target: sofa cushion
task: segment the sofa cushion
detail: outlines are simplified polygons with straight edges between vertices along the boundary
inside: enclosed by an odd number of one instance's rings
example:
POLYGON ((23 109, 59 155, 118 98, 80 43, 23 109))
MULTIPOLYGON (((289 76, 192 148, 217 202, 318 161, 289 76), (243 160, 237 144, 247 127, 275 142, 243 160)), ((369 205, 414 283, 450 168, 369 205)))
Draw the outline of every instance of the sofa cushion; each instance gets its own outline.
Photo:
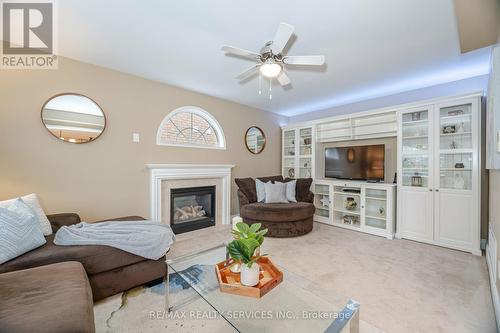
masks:
POLYGON ((254 203, 246 205, 241 209, 241 215, 243 219, 247 218, 259 221, 271 221, 275 222, 288 221, 297 221, 306 219, 310 217, 314 214, 315 209, 313 204, 304 202, 298 202, 296 203, 276 203, 272 204, 260 203, 254 203))
POLYGON ((78 333, 84 333, 94 332, 94 321, 92 295, 86 274, 81 264, 76 262, 64 262, 35 268, 0 274, 0 288, 1 292, 0 305, 0 332, 32 332, 65 333, 69 332, 78 333))
MULTIPOLYGON (((296 200, 298 201, 302 201, 307 202, 309 199, 310 190, 312 183, 312 178, 299 178, 295 180, 297 180, 296 187, 296 200)), ((287 178, 283 181, 288 182, 296 179, 287 178)))
POLYGON ((47 243, 39 248, 28 252, 12 260, 0 265, 0 273, 45 265, 65 261, 77 261, 82 263, 88 275, 94 274, 114 269, 115 268, 132 264, 142 261, 146 259, 109 246, 93 245, 58 246, 53 243, 54 235, 46 236, 47 243))

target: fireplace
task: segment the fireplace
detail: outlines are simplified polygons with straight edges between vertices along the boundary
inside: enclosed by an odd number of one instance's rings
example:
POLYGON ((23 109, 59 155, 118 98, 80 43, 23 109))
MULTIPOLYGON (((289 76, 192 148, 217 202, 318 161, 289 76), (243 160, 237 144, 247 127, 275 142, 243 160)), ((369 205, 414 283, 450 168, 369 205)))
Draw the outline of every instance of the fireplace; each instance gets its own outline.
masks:
POLYGON ((212 226, 215 226, 216 208, 215 202, 216 190, 216 186, 205 186, 203 187, 177 188, 171 189, 170 196, 170 224, 174 233, 178 234, 212 226))

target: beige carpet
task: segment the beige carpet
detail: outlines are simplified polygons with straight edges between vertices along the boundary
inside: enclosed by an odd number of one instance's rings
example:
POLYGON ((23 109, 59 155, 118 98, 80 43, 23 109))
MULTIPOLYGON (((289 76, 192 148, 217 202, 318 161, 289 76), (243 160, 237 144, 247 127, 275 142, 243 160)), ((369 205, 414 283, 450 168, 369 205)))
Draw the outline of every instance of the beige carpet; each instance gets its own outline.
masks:
MULTIPOLYGON (((489 288, 489 283, 485 259, 465 253, 404 240, 390 240, 316 223, 312 233, 298 238, 285 239, 267 238, 264 245, 264 252, 269 254, 275 262, 290 271, 306 277, 331 293, 349 296, 361 303, 361 332, 374 332, 379 329, 388 332, 495 332, 496 328, 489 288)), ((164 332, 233 331, 222 319, 196 320, 178 318, 160 319, 150 319, 147 309, 158 307, 162 299, 151 297, 139 302, 130 299, 141 296, 140 292, 127 295, 127 311, 117 310, 123 303, 121 296, 114 296, 95 305, 96 325, 97 332, 137 331, 138 326, 142 332, 154 332, 160 329, 164 332)), ((168 255, 173 257, 216 245, 228 238, 228 227, 217 227, 180 235, 168 255)), ((185 311, 209 309, 203 302, 197 301, 184 306, 185 311)))

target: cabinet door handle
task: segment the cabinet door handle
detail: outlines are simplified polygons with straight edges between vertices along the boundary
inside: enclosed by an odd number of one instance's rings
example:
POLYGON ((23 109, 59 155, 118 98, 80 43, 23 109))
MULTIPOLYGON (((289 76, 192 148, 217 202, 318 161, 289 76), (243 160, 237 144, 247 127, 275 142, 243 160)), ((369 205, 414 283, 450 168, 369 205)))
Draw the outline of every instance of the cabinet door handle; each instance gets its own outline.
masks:
POLYGON ((431 192, 434 190, 430 189, 428 190, 431 192))
POLYGON ((439 192, 439 189, 434 190, 437 192, 439 192))

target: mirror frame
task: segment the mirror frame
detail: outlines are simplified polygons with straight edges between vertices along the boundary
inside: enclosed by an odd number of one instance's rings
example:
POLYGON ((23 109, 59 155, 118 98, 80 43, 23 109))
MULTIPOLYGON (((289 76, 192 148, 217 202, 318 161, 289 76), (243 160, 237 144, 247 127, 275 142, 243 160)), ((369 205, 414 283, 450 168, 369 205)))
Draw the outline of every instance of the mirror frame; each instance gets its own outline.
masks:
POLYGON ((95 141, 103 134, 106 129, 107 125, 107 120, 106 115, 103 109, 96 101, 89 97, 83 94, 79 93, 67 92, 63 92, 65 93, 59 93, 52 96, 46 100, 42 106, 40 113, 41 122, 44 127, 52 136, 56 138, 60 141, 72 144, 85 144, 90 143, 95 141), (71 142, 64 140, 61 139, 50 131, 45 124, 43 117, 43 112, 45 108, 45 107, 49 102, 55 98, 60 96, 64 96, 65 95, 72 95, 79 96, 87 98, 97 105, 103 114, 104 122, 104 126, 102 130, 93 140, 85 142, 71 142))
POLYGON ((261 154, 264 150, 266 146, 267 140, 267 138, 263 130, 258 126, 250 126, 245 133, 244 139, 245 145, 245 146, 249 152, 255 155, 261 154), (255 152, 251 150, 248 146, 247 141, 247 136, 250 130, 252 129, 255 128, 259 130, 264 138, 264 142, 262 148, 259 152, 255 152))

